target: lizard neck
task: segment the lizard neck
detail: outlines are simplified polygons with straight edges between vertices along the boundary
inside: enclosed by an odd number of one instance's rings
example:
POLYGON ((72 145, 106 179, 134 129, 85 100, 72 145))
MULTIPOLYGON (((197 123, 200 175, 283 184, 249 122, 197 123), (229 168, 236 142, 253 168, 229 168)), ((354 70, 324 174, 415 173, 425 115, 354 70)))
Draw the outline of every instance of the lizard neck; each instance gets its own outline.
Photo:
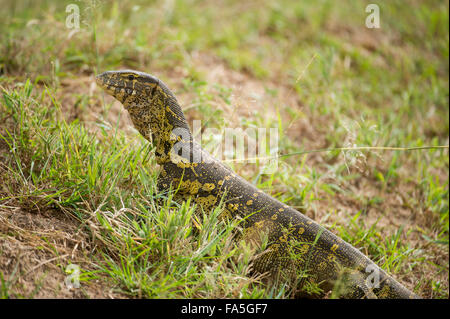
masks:
POLYGON ((173 94, 170 91, 162 89, 151 98, 147 97, 137 99, 135 95, 125 100, 123 104, 128 111, 134 125, 143 136, 156 148, 155 152, 157 163, 161 165, 169 161, 180 160, 180 156, 189 161, 190 159, 191 147, 193 138, 188 125, 181 108, 173 94))

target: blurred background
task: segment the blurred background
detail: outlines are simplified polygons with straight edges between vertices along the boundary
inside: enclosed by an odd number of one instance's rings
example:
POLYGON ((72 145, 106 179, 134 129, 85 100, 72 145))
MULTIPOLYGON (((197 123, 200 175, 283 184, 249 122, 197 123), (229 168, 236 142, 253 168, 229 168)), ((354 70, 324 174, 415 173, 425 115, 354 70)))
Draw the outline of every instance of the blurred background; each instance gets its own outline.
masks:
MULTIPOLYGON (((209 127, 277 127, 279 131, 279 152, 284 153, 346 146, 378 146, 407 147, 449 145, 449 1, 327 1, 269 0, 247 1, 208 1, 186 0, 151 1, 0 1, 0 85, 3 90, 23 90, 28 78, 38 95, 48 90, 52 97, 41 101, 42 106, 52 99, 57 100, 64 120, 98 135, 100 140, 111 143, 116 125, 126 134, 137 135, 121 106, 94 86, 93 78, 95 74, 108 70, 130 68, 157 75, 175 92, 189 120, 202 120, 202 129, 209 127), (379 26, 372 28, 374 11, 366 8, 371 2, 379 8, 379 26)), ((287 202, 357 246, 411 289, 425 297, 448 299, 448 149, 411 152, 355 151, 342 152, 336 151, 289 157, 282 160, 277 172, 269 176, 260 174, 260 165, 231 164, 234 170, 280 200, 287 202)), ((12 117, 5 98, 2 102, 3 122, 12 117)), ((8 192, 22 194, 23 188, 8 187, 8 192)), ((60 181, 50 180, 51 187, 62 188, 60 181)), ((4 274, 12 272, 4 265, 4 274)), ((4 154, 5 167, 10 162, 4 154)), ((92 198, 92 205, 100 203, 92 198)), ((78 207, 75 199, 71 207, 78 207)))

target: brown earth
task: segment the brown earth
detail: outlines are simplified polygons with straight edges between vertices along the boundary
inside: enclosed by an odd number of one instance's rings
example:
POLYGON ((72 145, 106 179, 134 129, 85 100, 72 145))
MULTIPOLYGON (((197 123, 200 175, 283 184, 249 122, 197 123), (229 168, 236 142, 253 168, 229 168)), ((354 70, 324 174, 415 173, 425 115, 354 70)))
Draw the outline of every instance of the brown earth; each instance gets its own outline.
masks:
MULTIPOLYGON (((3 274, 3 280, 7 285, 11 285, 12 297, 59 298, 119 298, 124 296, 98 280, 91 280, 81 289, 68 290, 63 282, 67 275, 64 270, 70 263, 77 264, 84 270, 94 270, 91 259, 95 253, 95 245, 89 234, 85 233, 76 219, 56 209, 42 211, 28 207, 23 208, 12 199, 1 203, 0 208, 0 270, 3 274)), ((376 157, 360 166, 361 177, 342 185, 346 192, 331 196, 319 188, 316 189, 318 201, 308 204, 304 213, 327 226, 340 225, 345 228, 351 217, 360 210, 364 210, 364 223, 367 228, 377 221, 379 231, 378 235, 384 238, 394 235, 400 225, 404 227, 401 239, 411 243, 410 248, 428 250, 429 262, 417 265, 410 272, 404 264, 396 277, 410 289, 423 278, 428 278, 421 290, 423 297, 434 297, 430 284, 431 278, 438 279, 448 288, 448 272, 444 270, 446 265, 439 266, 442 260, 448 260, 448 250, 431 245, 421 237, 420 227, 430 226, 434 221, 430 211, 422 211, 403 198, 406 192, 414 198, 421 198, 414 185, 399 182, 394 192, 388 192, 372 177, 364 173, 364 165, 383 165, 376 157), (363 204, 374 197, 382 198, 382 202, 363 204)), ((288 125, 285 133, 294 141, 306 149, 316 149, 328 146, 320 130, 327 127, 327 118, 312 118, 289 87, 275 82, 263 82, 249 75, 231 69, 219 59, 203 53, 194 53, 191 58, 196 67, 204 76, 210 90, 214 93, 213 84, 217 83, 232 89, 231 106, 218 97, 211 102, 218 108, 223 109, 228 124, 238 126, 240 117, 251 117, 260 112, 276 117, 274 106, 288 105, 297 107, 304 116, 288 125), (278 95, 272 96, 266 88, 278 90, 278 95)), ((93 76, 80 76, 75 78, 62 80, 57 95, 61 102, 62 114, 69 121, 77 119, 96 134, 99 123, 131 133, 134 129, 128 115, 121 104, 95 87, 93 76)), ((159 76, 175 91, 181 86, 181 79, 186 76, 184 69, 175 68, 172 73, 144 70, 159 76)), ((331 160, 320 154, 313 154, 307 157, 307 165, 316 166, 325 177, 335 180, 332 175, 327 177, 323 164, 331 160)), ((177 95, 182 106, 189 109, 193 95, 189 92, 182 92, 177 95)), ((186 113, 189 121, 203 118, 192 108, 186 113)), ((245 176, 251 176, 252 168, 241 167, 238 172, 245 176)), ((284 186, 275 184, 271 194, 285 191, 284 186)), ((0 144, 0 159, 8 150, 4 144, 0 144)), ((8 171, 0 165, 0 177, 8 171)), ((289 120, 288 115, 281 110, 281 116, 289 120)), ((5 196, 5 191, 0 189, 0 197, 5 196)), ((363 252, 367 253, 367 249, 363 247, 363 252)))

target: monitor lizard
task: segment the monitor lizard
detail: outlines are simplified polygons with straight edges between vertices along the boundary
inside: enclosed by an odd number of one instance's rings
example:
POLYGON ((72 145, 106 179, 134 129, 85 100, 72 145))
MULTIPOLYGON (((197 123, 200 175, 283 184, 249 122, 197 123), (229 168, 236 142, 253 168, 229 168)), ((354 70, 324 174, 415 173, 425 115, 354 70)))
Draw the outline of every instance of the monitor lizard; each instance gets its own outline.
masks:
POLYGON ((263 192, 206 152, 194 140, 183 112, 175 96, 162 81, 151 75, 133 70, 106 71, 96 77, 97 84, 123 104, 137 130, 154 146, 156 162, 162 167, 157 182, 158 190, 178 189, 175 198, 182 201, 191 198, 205 211, 209 211, 222 201, 224 214, 229 218, 242 218, 244 227, 242 238, 258 246, 265 238, 268 248, 253 262, 253 267, 256 272, 265 273, 272 278, 282 273, 288 278, 297 276, 300 270, 306 270, 306 279, 296 280, 299 287, 307 281, 318 284, 324 292, 334 290, 340 298, 420 298, 393 278, 357 249, 300 212, 263 192))

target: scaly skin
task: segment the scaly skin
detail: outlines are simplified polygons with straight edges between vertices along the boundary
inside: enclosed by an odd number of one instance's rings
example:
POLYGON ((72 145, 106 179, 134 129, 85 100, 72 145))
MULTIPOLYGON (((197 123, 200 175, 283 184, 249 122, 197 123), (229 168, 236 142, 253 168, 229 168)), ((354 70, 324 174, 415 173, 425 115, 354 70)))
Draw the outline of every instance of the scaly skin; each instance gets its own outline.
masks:
POLYGON ((223 201, 225 214, 230 218, 244 218, 243 239, 259 246, 266 235, 268 249, 254 263, 254 269, 261 273, 268 273, 272 278, 281 274, 287 278, 295 278, 300 271, 306 271, 307 277, 297 281, 299 286, 305 285, 306 281, 319 284, 323 291, 333 290, 336 295, 345 298, 419 298, 391 277, 355 248, 301 213, 261 191, 204 151, 193 139, 181 108, 172 92, 159 79, 147 74, 131 70, 105 72, 96 77, 97 84, 122 103, 129 113, 133 123, 140 133, 155 146, 156 161, 161 167, 158 183, 158 190, 177 189, 176 199, 184 200, 190 197, 207 212, 223 201))

